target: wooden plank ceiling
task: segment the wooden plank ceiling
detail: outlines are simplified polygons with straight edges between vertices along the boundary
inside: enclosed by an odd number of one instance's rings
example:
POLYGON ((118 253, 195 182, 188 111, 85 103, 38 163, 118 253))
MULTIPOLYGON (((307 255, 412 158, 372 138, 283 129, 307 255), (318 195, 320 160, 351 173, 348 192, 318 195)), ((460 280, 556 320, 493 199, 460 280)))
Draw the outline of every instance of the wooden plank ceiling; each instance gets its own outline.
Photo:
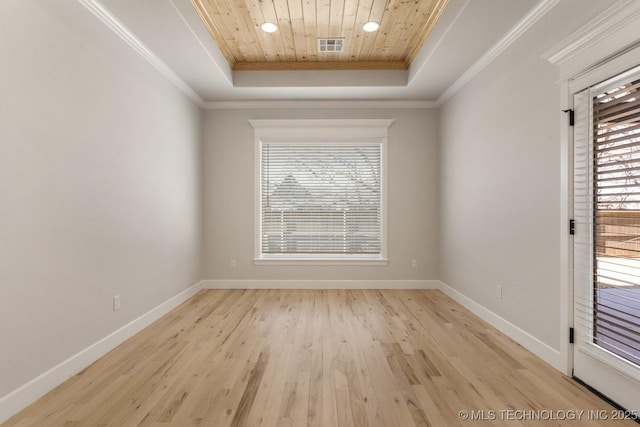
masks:
POLYGON ((358 69, 362 70, 407 69, 415 57, 450 0, 190 0, 222 52, 234 70, 325 70, 358 69), (343 38, 345 47, 342 53, 318 52, 317 38, 343 38), (265 21, 278 25, 278 30, 273 33, 266 33, 259 28, 265 21), (365 32, 361 26, 370 21, 380 23, 379 31, 365 32))

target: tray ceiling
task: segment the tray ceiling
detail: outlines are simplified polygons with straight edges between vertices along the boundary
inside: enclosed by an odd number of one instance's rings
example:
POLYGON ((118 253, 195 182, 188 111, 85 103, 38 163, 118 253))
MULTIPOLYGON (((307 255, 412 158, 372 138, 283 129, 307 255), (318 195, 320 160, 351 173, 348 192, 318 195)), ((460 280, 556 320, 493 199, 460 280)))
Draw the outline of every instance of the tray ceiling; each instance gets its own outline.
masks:
POLYGON ((273 70, 406 70, 414 59, 448 4, 450 0, 191 0, 194 7, 231 67, 236 71, 273 70), (345 45, 343 53, 326 53, 318 51, 318 38, 342 38, 345 45), (381 28, 374 32, 367 32, 362 29, 364 24, 371 21, 379 23, 381 28), (266 22, 278 25, 278 30, 272 33, 261 31, 261 25, 266 22))
POLYGON ((449 0, 444 11, 408 70, 335 70, 299 71, 287 69, 257 72, 233 70, 206 27, 190 0, 78 0, 92 12, 87 20, 98 18, 177 86, 200 104, 231 105, 280 105, 281 101, 331 105, 335 102, 357 103, 367 100, 383 101, 379 106, 408 102, 441 103, 463 85, 471 71, 476 72, 484 67, 496 53, 505 49, 524 31, 552 9, 570 24, 593 16, 595 9, 606 9, 606 3, 594 3, 591 8, 580 9, 581 15, 576 19, 576 9, 570 4, 553 0, 449 0))

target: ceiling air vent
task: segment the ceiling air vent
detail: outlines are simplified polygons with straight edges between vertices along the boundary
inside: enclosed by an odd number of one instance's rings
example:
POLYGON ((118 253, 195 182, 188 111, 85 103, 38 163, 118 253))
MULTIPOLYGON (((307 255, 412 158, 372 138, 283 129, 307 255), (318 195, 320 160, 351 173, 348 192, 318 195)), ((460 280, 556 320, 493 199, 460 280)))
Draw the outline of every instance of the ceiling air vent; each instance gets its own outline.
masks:
POLYGON ((344 38, 318 38, 318 52, 327 52, 338 53, 344 51, 344 38))

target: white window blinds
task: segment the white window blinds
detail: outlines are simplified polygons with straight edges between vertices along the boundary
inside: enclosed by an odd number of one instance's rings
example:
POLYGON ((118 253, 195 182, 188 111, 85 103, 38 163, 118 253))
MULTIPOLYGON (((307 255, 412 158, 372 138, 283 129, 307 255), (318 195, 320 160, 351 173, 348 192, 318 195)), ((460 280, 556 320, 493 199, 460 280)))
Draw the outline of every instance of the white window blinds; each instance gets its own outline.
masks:
POLYGON ((382 241, 381 216, 382 191, 381 162, 382 148, 380 143, 262 143, 260 149, 260 204, 261 214, 260 249, 262 254, 371 256, 381 254, 382 241))
POLYGON ((594 193, 593 198, 594 242, 593 339, 596 344, 640 366, 640 79, 636 79, 592 95, 593 127, 593 179, 594 193))

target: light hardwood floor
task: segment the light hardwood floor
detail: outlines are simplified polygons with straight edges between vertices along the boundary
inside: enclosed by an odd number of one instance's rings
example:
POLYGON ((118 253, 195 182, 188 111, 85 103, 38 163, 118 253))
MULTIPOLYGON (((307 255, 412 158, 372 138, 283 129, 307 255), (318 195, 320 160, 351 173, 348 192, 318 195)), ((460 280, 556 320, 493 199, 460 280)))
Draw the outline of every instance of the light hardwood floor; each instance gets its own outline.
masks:
POLYGON ((528 425, 559 426, 637 425, 634 421, 601 422, 589 421, 589 410, 608 415, 613 408, 548 365, 438 291, 318 290, 207 290, 200 293, 5 423, 5 426, 261 426, 272 427, 297 426, 514 426, 528 425), (580 420, 529 421, 533 416, 558 418, 582 409, 580 420), (468 411, 469 416, 483 417, 487 420, 461 420, 460 411, 468 411))

